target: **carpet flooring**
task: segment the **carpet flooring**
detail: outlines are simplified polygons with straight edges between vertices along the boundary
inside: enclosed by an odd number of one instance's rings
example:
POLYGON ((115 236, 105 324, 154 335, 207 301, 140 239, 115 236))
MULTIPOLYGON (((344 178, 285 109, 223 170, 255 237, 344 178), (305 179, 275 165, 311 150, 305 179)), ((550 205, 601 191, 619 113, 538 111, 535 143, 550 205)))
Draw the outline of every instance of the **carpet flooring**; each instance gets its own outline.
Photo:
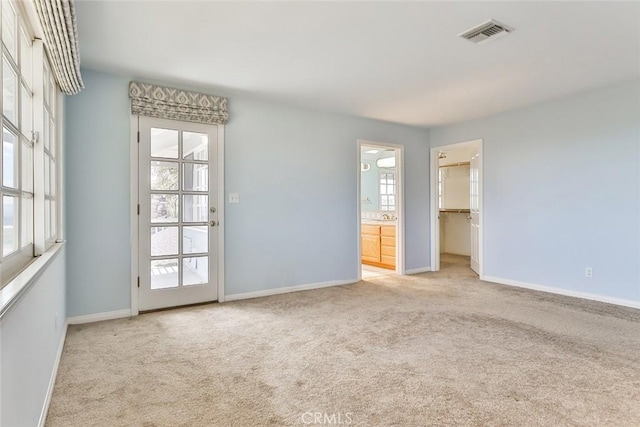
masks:
POLYGON ((386 276, 349 285, 221 304, 216 304, 145 314, 138 317, 69 327, 46 426, 270 426, 293 425, 426 426, 458 425, 471 426, 640 426, 640 310, 481 282, 462 261, 443 257, 442 272, 402 277, 386 276))

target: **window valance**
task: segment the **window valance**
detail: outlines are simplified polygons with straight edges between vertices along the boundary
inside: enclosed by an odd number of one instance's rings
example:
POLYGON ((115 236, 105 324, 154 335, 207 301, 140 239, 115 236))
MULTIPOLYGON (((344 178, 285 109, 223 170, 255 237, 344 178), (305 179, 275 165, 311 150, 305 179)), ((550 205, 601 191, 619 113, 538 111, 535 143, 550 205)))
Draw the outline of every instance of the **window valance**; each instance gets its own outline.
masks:
POLYGON ((136 82, 130 82, 129 93, 131 100, 131 114, 160 118, 208 124, 224 124, 228 122, 227 98, 210 95, 136 82))
POLYGON ((84 87, 80 72, 80 64, 76 18, 73 0, 35 0, 34 2, 44 34, 45 44, 50 57, 55 78, 63 92, 70 95, 80 92, 84 87))

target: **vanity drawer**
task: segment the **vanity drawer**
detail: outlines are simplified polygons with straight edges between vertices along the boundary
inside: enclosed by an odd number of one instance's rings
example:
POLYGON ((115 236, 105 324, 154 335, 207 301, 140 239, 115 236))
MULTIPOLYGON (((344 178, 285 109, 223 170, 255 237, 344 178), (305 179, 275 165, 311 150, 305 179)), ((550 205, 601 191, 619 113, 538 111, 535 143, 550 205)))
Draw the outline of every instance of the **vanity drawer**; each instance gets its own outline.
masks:
POLYGON ((390 256, 395 258, 395 253, 396 251, 395 247, 391 246, 386 246, 382 245, 381 250, 381 254, 384 256, 390 256))
POLYGON ((396 227, 392 225, 390 226, 385 225, 380 227, 382 236, 386 236, 395 237, 396 235, 396 227))
POLYGON ((395 237, 388 236, 384 236, 384 234, 381 238, 381 244, 383 247, 388 246, 386 247, 391 247, 395 249, 395 237))
POLYGON ((388 256, 382 255, 381 258, 381 263, 390 267, 395 268, 395 256, 388 256))
POLYGON ((372 225, 362 224, 361 229, 361 233, 364 234, 368 234, 379 235, 380 233, 380 229, 381 227, 376 225, 372 225))

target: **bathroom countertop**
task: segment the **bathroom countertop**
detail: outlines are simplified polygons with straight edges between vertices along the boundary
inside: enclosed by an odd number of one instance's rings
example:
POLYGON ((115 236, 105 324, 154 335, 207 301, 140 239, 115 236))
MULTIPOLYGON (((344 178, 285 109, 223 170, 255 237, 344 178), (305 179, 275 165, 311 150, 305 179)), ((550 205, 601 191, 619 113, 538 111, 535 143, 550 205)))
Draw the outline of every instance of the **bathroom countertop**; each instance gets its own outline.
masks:
POLYGON ((364 219, 360 222, 363 224, 370 225, 395 225, 397 221, 395 220, 380 220, 368 219, 364 219))

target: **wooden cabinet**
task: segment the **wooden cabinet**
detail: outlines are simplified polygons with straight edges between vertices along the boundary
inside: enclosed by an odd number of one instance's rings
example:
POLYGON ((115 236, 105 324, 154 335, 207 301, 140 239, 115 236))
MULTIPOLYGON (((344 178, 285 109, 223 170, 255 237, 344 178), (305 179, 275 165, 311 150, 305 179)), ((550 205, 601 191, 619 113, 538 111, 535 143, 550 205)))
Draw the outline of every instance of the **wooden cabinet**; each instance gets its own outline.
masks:
POLYGON ((361 230, 362 230, 361 241, 362 263, 391 269, 395 269, 395 255, 396 251, 395 238, 395 225, 377 225, 363 224, 361 230))

